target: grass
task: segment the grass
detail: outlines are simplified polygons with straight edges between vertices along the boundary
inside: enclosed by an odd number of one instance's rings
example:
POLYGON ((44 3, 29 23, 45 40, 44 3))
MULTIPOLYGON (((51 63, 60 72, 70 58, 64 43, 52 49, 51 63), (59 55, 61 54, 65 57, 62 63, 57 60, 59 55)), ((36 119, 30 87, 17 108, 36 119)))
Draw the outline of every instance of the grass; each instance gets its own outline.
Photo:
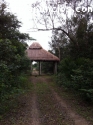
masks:
MULTIPOLYGON (((37 104, 40 114, 40 116, 42 125, 72 125, 72 121, 71 121, 67 118, 66 113, 63 107, 63 110, 55 99, 52 93, 51 94, 51 90, 49 86, 49 85, 53 87, 53 88, 58 94, 61 97, 65 100, 67 104, 71 106, 73 110, 74 110, 79 114, 81 115, 89 121, 90 121, 91 124, 93 124, 93 106, 91 103, 90 105, 82 100, 78 94, 77 93, 63 87, 59 87, 55 82, 53 77, 48 76, 44 76, 45 79, 47 79, 47 84, 46 82, 40 83, 42 82, 37 82, 35 85, 35 90, 37 94, 37 98, 38 106, 37 104)), ((25 96, 30 92, 34 90, 34 86, 31 83, 30 78, 28 78, 28 80, 25 85, 24 89, 24 93, 17 95, 16 98, 10 99, 12 101, 9 101, 6 103, 7 104, 2 106, 6 106, 6 110, 7 108, 9 109, 5 111, 3 115, 0 115, 0 119, 2 122, 5 118, 8 111, 10 113, 11 109, 13 113, 16 114, 17 110, 18 110, 22 107, 21 106, 18 101, 18 98, 21 99, 21 96, 25 96)), ((15 120, 13 116, 10 114, 8 115, 11 115, 11 124, 13 124, 15 120)), ((23 77, 22 79, 24 79, 23 77)), ((21 120, 20 121, 21 123, 21 120)))
POLYGON ((91 104, 85 101, 81 98, 80 94, 75 91, 73 91, 73 90, 62 87, 59 87, 55 82, 53 79, 55 78, 53 76, 50 83, 50 84, 54 89, 60 96, 61 97, 65 100, 67 104, 71 105, 72 109, 82 116, 92 124, 93 124, 93 104, 91 104))
POLYGON ((41 114, 41 118, 43 121, 43 125, 55 125, 53 124, 60 125, 72 125, 72 122, 68 119, 67 118, 66 114, 64 110, 64 109, 61 108, 58 103, 55 99, 49 87, 46 83, 37 83, 36 86, 36 90, 38 98, 38 109, 40 110, 41 114))
MULTIPOLYGON (((0 121, 2 121, 6 118, 8 113, 10 114, 11 111, 15 113, 16 113, 17 109, 21 108, 20 107, 19 100, 19 98, 22 98, 20 97, 27 94, 25 93, 29 93, 27 92, 32 91, 32 84, 31 84, 29 76, 25 75, 22 75, 20 78, 20 83, 21 81, 20 86, 20 88, 18 89, 11 90, 13 91, 9 94, 5 96, 7 96, 6 100, 5 98, 4 101, 3 100, 0 104, 0 121)), ((11 119, 12 121, 12 116, 11 119)))

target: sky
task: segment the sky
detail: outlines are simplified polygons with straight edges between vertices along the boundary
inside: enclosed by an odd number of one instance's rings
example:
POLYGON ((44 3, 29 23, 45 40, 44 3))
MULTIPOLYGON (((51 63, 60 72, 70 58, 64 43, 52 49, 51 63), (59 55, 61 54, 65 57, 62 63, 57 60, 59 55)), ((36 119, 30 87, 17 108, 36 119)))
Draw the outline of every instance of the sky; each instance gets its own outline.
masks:
POLYGON ((36 39, 36 41, 27 41, 27 44, 30 45, 34 42, 39 42, 44 49, 48 50, 50 49, 49 46, 48 42, 51 41, 51 31, 42 31, 32 32, 31 29, 33 26, 32 16, 31 9, 31 5, 34 1, 35 3, 35 0, 4 0, 7 2, 9 10, 8 8, 8 12, 9 11, 16 15, 18 19, 18 20, 22 22, 22 27, 20 28, 20 32, 27 33, 28 33, 30 37, 32 37, 36 39))

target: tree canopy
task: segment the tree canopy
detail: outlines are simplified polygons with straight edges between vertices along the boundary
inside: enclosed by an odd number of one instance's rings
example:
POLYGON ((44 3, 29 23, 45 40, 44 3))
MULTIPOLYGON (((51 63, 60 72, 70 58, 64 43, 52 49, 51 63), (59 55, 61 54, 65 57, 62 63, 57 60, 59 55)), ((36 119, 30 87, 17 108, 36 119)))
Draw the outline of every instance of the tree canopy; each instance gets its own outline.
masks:
MULTIPOLYGON (((0 3, 0 101, 1 99, 0 107, 1 107, 1 103, 7 99, 5 98, 9 98, 9 96, 15 91, 16 93, 18 89, 20 89, 22 83, 21 82, 21 78, 23 73, 26 73, 29 68, 30 64, 30 62, 28 58, 26 57, 26 53, 25 51, 27 47, 26 40, 30 40, 33 38, 30 38, 28 34, 24 33, 21 33, 19 29, 21 27, 21 23, 17 18, 15 15, 10 12, 7 11, 7 4, 3 1, 1 2, 0 3)), ((0 110, 1 112, 1 109, 0 110)))

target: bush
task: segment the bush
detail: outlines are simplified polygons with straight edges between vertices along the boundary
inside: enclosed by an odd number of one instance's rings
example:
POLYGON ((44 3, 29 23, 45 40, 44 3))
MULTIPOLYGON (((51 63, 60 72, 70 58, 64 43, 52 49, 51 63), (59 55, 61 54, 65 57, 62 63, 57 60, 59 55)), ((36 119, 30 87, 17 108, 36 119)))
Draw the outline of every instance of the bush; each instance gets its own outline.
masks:
POLYGON ((93 89, 88 89, 90 90, 86 89, 80 89, 80 93, 83 99, 89 102, 93 102, 93 89))
POLYGON ((72 79, 71 74, 73 74, 73 69, 77 68, 76 67, 76 65, 74 61, 69 57, 64 59, 60 62, 60 64, 58 68, 58 73, 57 77, 58 83, 60 86, 63 85, 66 87, 67 87, 71 88, 72 86, 72 84, 71 77, 72 79))
POLYGON ((59 72, 57 76, 58 85, 62 86, 62 85, 66 87, 66 88, 70 88, 72 89, 83 93, 82 95, 86 98, 84 99, 89 99, 89 97, 91 101, 93 98, 91 91, 93 88, 93 60, 83 58, 79 58, 75 60, 74 60, 70 58, 66 58, 62 60, 59 66, 59 72))
POLYGON ((93 60, 87 59, 82 58, 81 60, 81 58, 76 60, 77 68, 73 70, 73 74, 71 74, 72 80, 74 83, 75 84, 78 86, 77 89, 89 89, 93 88, 93 60))

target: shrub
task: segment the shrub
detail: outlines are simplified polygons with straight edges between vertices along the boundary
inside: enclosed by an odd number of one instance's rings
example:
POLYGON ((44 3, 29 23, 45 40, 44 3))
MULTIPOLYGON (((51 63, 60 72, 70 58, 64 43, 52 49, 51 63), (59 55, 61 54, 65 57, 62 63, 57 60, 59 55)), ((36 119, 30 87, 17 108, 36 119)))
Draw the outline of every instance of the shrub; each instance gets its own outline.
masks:
POLYGON ((93 60, 83 58, 79 58, 75 60, 74 60, 70 58, 66 58, 62 60, 59 66, 59 71, 57 77, 58 85, 62 86, 62 85, 66 87, 67 88, 71 88, 71 89, 79 91, 85 98, 85 99, 89 99, 92 100, 93 98, 93 94, 91 92, 93 91, 91 91, 93 88, 93 60))

